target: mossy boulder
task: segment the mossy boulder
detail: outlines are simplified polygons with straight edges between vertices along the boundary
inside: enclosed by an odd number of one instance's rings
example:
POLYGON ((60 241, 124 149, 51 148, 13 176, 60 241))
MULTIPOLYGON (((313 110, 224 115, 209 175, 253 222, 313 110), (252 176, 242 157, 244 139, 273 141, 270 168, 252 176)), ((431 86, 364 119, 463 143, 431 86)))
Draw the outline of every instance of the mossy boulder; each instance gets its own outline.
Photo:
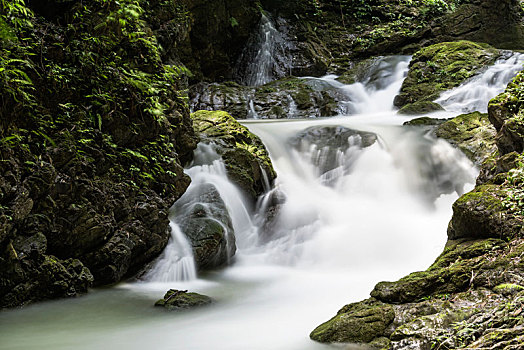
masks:
POLYGON ((497 151, 495 140, 496 130, 489 121, 487 114, 483 114, 478 112, 468 114, 464 114, 456 117, 443 123, 437 127, 435 132, 437 137, 445 139, 453 145, 457 147, 472 161, 479 165, 486 159, 497 151))
POLYGON ((487 185, 477 186, 473 191, 466 194, 459 198, 453 205, 453 216, 449 225, 448 232, 449 239, 468 238, 485 238, 489 237, 511 239, 519 235, 522 229, 522 223, 520 218, 509 211, 505 204, 504 200, 508 193, 505 189, 497 185, 485 184, 487 185))
POLYGON ((522 93, 524 85, 524 73, 521 72, 509 83, 505 92, 492 99, 488 106, 488 115, 491 122, 495 127, 497 131, 497 146, 502 154, 506 154, 514 151, 520 153, 524 150, 524 119, 522 109, 522 93))
POLYGON ((511 313, 521 314, 521 309, 514 309, 524 302, 522 289, 518 285, 520 271, 524 268, 521 261, 516 259, 524 250, 524 243, 520 238, 509 243, 498 239, 463 240, 449 241, 443 253, 427 271, 414 273, 396 282, 382 282, 377 285, 372 293, 373 298, 345 306, 334 318, 315 329, 311 335, 312 339, 322 342, 356 342, 371 345, 378 344, 386 344, 386 348, 410 349, 415 348, 429 348, 438 345, 449 348, 471 348, 476 339, 484 339, 483 344, 488 340, 487 335, 496 329, 505 332, 524 322, 521 317, 507 318, 511 313), (379 316, 372 322, 366 322, 373 315, 379 316))
POLYGON ((166 292, 163 299, 158 300, 155 304, 156 307, 162 307, 170 311, 178 311, 185 310, 208 305, 214 301, 210 297, 200 294, 192 292, 185 291, 179 290, 171 289, 166 292))
POLYGON ((265 175, 270 184, 275 179, 276 175, 267 151, 260 139, 226 112, 220 111, 202 111, 194 112, 191 116, 195 130, 199 135, 202 141, 207 142, 214 142, 217 146, 217 152, 223 158, 229 178, 236 184, 251 198, 255 201, 257 197, 267 190, 264 177, 265 175))
POLYGON ((392 322, 395 316, 394 310, 392 306, 373 299, 369 299, 362 302, 347 305, 340 310, 335 317, 319 326, 311 332, 310 338, 320 342, 343 343, 368 343, 383 336, 387 328, 392 322))
POLYGON ((466 41, 446 42, 426 47, 415 53, 410 64, 410 69, 398 95, 394 99, 394 105, 400 108, 412 103, 423 101, 431 101, 437 98, 441 92, 456 87, 478 73, 484 68, 494 63, 500 55, 500 51, 488 45, 466 41))
POLYGON ((418 117, 404 123, 403 125, 407 126, 422 127, 426 126, 429 127, 435 127, 440 125, 446 122, 448 119, 437 118, 425 117, 418 117))
POLYGON ((445 109, 437 103, 430 101, 416 101, 418 102, 411 103, 403 106, 398 112, 398 114, 407 115, 418 115, 425 114, 438 111, 442 111, 445 109))

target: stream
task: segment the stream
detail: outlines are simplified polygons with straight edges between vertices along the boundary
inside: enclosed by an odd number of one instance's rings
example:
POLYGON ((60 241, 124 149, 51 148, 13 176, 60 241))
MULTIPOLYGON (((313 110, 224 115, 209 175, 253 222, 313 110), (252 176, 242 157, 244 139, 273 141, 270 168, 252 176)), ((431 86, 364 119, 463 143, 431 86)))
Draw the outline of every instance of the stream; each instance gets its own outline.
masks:
MULTIPOLYGON (((276 182, 256 208, 252 208, 228 179, 221 160, 209 147, 199 147, 195 154, 196 163, 187 170, 194 181, 186 196, 191 196, 197 186, 207 183, 215 184, 233 220, 238 250, 231 266, 220 270, 197 274, 192 261, 192 252, 177 224, 177 205, 173 208, 172 225, 173 237, 164 254, 142 280, 119 284, 110 288, 94 290, 82 298, 46 302, 0 313, 0 349, 178 349, 182 350, 269 349, 305 350, 332 348, 309 340, 308 334, 318 325, 331 317, 345 304, 367 298, 377 281, 398 279, 411 272, 426 269, 442 251, 446 240, 446 229, 452 214, 451 205, 462 193, 473 188, 478 171, 470 161, 444 141, 434 139, 421 130, 401 126, 412 117, 398 116, 391 106, 407 70, 409 56, 400 56, 380 71, 370 72, 370 81, 345 86, 335 81, 333 76, 321 78, 322 82, 335 85, 344 90, 353 114, 321 119, 293 120, 248 120, 241 122, 261 138, 268 149, 278 175, 276 182), (208 295, 217 301, 212 306, 200 309, 171 313, 152 306, 170 288, 194 291, 208 295), (265 216, 272 195, 280 198, 277 218, 268 224, 265 216)), ((458 90, 455 94, 446 96, 452 109, 434 116, 451 117, 471 107, 458 90)), ((476 79, 469 84, 491 86, 493 79, 476 79)), ((492 89, 481 105, 499 92, 492 89)), ((522 57, 512 57, 516 64, 522 64, 522 57)))

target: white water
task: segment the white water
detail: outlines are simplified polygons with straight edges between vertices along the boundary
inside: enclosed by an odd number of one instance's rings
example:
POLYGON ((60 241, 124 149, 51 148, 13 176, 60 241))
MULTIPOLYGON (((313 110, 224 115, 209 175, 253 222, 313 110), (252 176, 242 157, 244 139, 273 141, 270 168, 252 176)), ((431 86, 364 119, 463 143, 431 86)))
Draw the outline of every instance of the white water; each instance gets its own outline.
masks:
POLYGON ((443 93, 435 102, 443 106, 447 111, 459 113, 469 113, 475 111, 486 113, 489 100, 499 94, 503 92, 509 82, 523 69, 524 55, 519 53, 514 53, 508 52, 504 57, 499 59, 494 65, 489 67, 485 72, 474 77, 469 81, 454 89, 443 93))
MULTIPOLYGON (((471 163, 445 142, 432 140, 421 133, 399 126, 405 119, 391 110, 380 113, 371 113, 378 106, 390 106, 395 91, 378 88, 365 113, 348 117, 299 121, 245 122, 267 145, 279 176, 272 192, 260 200, 260 213, 253 213, 239 192, 224 176, 223 164, 210 147, 200 145, 195 162, 189 171, 194 183, 186 195, 194 195, 200 186, 211 182, 218 190, 232 215, 239 248, 232 266, 223 270, 205 273, 192 280, 166 283, 161 281, 124 284, 108 290, 100 290, 78 299, 44 303, 21 310, 0 313, 1 349, 98 349, 102 348, 203 350, 250 349, 303 350, 332 348, 308 340, 308 334, 313 328, 331 317, 345 304, 366 298, 377 281, 398 279, 408 273, 427 268, 441 251, 446 239, 446 228, 452 213, 451 205, 461 192, 473 186, 476 171, 471 163), (356 135, 348 145, 326 145, 313 139, 296 144, 289 141, 311 128, 323 128, 331 126, 372 132, 378 135, 377 143, 362 149, 356 135), (170 288, 186 289, 206 294, 216 299, 214 306, 180 313, 169 313, 153 308, 152 304, 170 288), (273 203, 280 206, 273 223, 264 222, 265 212, 273 203), (326 160, 336 153, 335 162, 326 160)), ((402 70, 397 65, 390 73, 402 70)))
POLYGON ((268 14, 262 12, 258 30, 250 40, 244 52, 241 56, 238 63, 239 71, 237 74, 241 83, 250 86, 259 86, 263 85, 288 74, 289 66, 289 60, 285 55, 287 42, 284 38, 283 34, 276 29, 272 19, 268 14))

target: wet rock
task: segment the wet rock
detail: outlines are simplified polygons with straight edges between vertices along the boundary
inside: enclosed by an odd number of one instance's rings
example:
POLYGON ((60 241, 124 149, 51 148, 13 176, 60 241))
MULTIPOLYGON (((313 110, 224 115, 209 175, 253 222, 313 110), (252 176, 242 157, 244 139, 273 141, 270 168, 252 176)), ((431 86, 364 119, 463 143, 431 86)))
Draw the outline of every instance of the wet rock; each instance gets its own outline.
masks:
POLYGON ((190 103, 193 110, 225 110, 237 119, 255 118, 272 119, 321 117, 338 115, 341 110, 337 102, 348 100, 347 96, 330 84, 314 78, 299 78, 289 77, 257 87, 248 87, 229 82, 221 84, 201 84, 194 86, 190 89, 190 103))
POLYGON ((387 328, 394 320, 395 314, 393 306, 379 302, 373 299, 369 299, 362 302, 347 305, 340 310, 335 317, 313 330, 309 338, 320 342, 343 343, 368 343, 383 336, 387 328))
POLYGON ((245 127, 240 124, 226 112, 198 111, 192 114, 193 124, 196 131, 200 136, 202 141, 215 143, 217 152, 223 158, 229 178, 243 190, 252 200, 254 204, 258 196, 264 193, 268 190, 266 180, 270 185, 276 177, 275 172, 268 154, 266 148, 257 136, 253 134, 245 127))
POLYGON ((210 184, 203 184, 199 186, 191 188, 174 206, 174 211, 177 213, 176 220, 184 234, 188 237, 193 247, 196 265, 201 270, 217 268, 231 263, 232 259, 236 252, 235 237, 232 222, 226 206, 215 187, 210 184))
POLYGON ((164 296, 164 298, 159 300, 154 305, 158 307, 163 307, 170 311, 177 311, 195 308, 211 304, 213 301, 210 297, 196 293, 192 292, 184 291, 180 290, 170 289, 164 296))
POLYGON ((408 126, 415 126, 415 127, 419 126, 424 127, 422 126, 434 127, 438 126, 442 124, 448 120, 449 119, 443 119, 427 117, 418 117, 420 118, 415 118, 411 120, 404 123, 403 125, 408 126))
POLYGON ((435 100, 441 92, 457 86, 481 71, 485 67, 491 65, 500 56, 501 52, 485 44, 481 44, 465 41, 441 43, 426 47, 414 54, 408 74, 402 85, 399 95, 395 96, 394 105, 400 108, 418 102, 435 100))
MULTIPOLYGON (((358 157, 363 148, 369 147, 377 142, 377 134, 355 130, 340 126, 320 126, 308 128, 289 140, 289 144, 294 148, 305 154, 309 155, 313 164, 319 169, 319 176, 327 175, 329 172, 342 167, 344 172, 349 172, 354 162, 358 157), (343 162, 340 158, 344 158, 343 162)), ((325 180, 329 182, 329 175, 325 180)))
POLYGON ((517 237, 522 231, 521 217, 509 211, 503 200, 508 194, 505 189, 495 185, 485 184, 487 185, 477 186, 475 190, 464 195, 453 204, 453 215, 448 230, 448 235, 449 239, 468 238, 502 238, 511 239, 517 237))
POLYGON ((438 111, 442 111, 445 109, 437 103, 430 101, 416 101, 418 102, 408 104, 402 107, 398 112, 398 114, 409 115, 417 115, 429 113, 438 111))
POLYGON ((479 165, 496 151, 495 139, 496 131, 489 121, 487 114, 475 112, 468 114, 464 114, 443 123, 438 126, 435 132, 437 136, 446 140, 458 148, 472 161, 479 165))
POLYGON ((522 153, 524 149, 524 121, 521 110, 523 104, 519 99, 520 90, 524 84, 524 73, 520 72, 508 86, 505 92, 490 101, 488 108, 488 114, 490 122, 494 125, 497 131, 496 139, 498 148, 502 154, 514 152, 522 153))

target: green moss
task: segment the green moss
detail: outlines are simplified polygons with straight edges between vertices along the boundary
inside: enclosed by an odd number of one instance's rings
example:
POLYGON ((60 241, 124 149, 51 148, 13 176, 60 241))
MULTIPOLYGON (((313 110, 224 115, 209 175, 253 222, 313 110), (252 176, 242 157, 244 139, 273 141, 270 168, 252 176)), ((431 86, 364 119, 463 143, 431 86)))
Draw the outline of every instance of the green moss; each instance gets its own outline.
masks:
POLYGON ((438 111, 442 111, 445 109, 437 103, 430 101, 417 101, 417 102, 405 105, 398 112, 398 114, 409 115, 418 115, 438 111))
POLYGON ((489 121, 487 114, 483 114, 478 112, 461 115, 442 124, 435 130, 437 136, 446 140, 460 149, 469 158, 478 164, 482 162, 496 151, 495 138, 496 131, 489 121))
POLYGON ((476 74, 484 67, 494 63, 497 58, 500 54, 499 51, 485 44, 474 43, 467 41, 458 41, 456 42, 448 42, 436 44, 422 49, 415 54, 410 64, 410 70, 402 86, 400 93, 395 100, 395 106, 400 107, 420 101, 430 101, 438 97, 439 93, 458 86, 466 80, 476 74))
POLYGON ((276 177, 269 155, 265 147, 258 137, 250 132, 247 128, 242 125, 226 112, 220 111, 202 111, 194 112, 191 116, 195 130, 200 136, 204 140, 208 142, 215 142, 219 146, 217 150, 224 160, 229 177, 243 189, 246 193, 254 198, 264 192, 263 176, 261 170, 265 171, 270 182, 276 177))
POLYGON ((309 335, 311 339, 321 342, 336 342, 367 343, 372 341, 377 338, 383 338, 386 329, 393 320, 396 315, 392 306, 370 299, 363 302, 347 305, 340 310, 337 315, 330 320, 319 326, 309 335))

